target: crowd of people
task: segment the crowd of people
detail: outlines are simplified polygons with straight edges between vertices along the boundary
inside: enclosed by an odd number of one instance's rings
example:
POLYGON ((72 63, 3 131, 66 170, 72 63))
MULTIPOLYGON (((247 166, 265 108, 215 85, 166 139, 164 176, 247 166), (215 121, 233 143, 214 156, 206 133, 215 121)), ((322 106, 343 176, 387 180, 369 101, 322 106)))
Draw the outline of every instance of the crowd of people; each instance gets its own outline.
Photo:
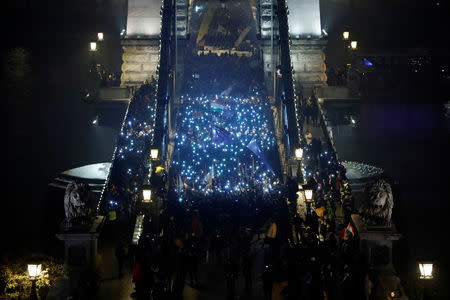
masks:
MULTIPOLYGON (((361 299, 361 279, 366 271, 355 259, 356 242, 354 229, 349 221, 351 209, 351 192, 344 168, 339 164, 332 149, 308 131, 304 132, 304 151, 302 175, 306 183, 302 188, 313 190, 313 202, 307 203, 299 196, 298 183, 294 178, 288 178, 287 184, 282 184, 271 110, 265 90, 261 58, 257 53, 250 57, 222 54, 205 53, 185 61, 183 92, 177 112, 175 131, 175 147, 169 172, 170 176, 167 193, 161 195, 164 205, 151 216, 146 216, 143 231, 137 244, 131 247, 128 255, 132 266, 137 299, 181 299, 186 285, 199 289, 208 280, 199 272, 208 266, 219 267, 226 289, 226 299, 236 299, 238 294, 250 298, 254 295, 256 282, 261 283, 265 299, 361 299), (338 207, 344 207, 344 219, 337 219, 338 207), (239 290, 237 283, 241 278, 244 282, 244 290, 239 290)), ((148 173, 148 156, 154 129, 156 81, 152 81, 138 90, 130 104, 127 117, 121 132, 114 161, 104 199, 131 216, 139 198, 139 188, 148 173)), ((224 8, 216 11, 225 19, 215 25, 217 41, 208 34, 204 40, 218 47, 232 48, 231 42, 236 40, 238 31, 233 35, 219 25, 226 23, 229 16, 224 8)), ((317 103, 313 97, 298 100, 301 123, 316 126, 320 123, 317 103)), ((120 245, 116 254, 122 261, 124 255, 120 245)))
POLYGON ((219 56, 216 54, 207 52, 200 55, 191 60, 186 60, 185 64, 186 76, 183 89, 184 93, 192 96, 230 94, 242 98, 250 94, 255 88, 262 92, 265 91, 258 84, 263 81, 263 75, 262 66, 259 55, 255 55, 251 57, 241 56, 239 57, 235 54, 223 54, 219 56))
POLYGON ((276 166, 274 162, 269 162, 267 153, 276 154, 273 150, 275 143, 272 124, 267 116, 271 112, 268 103, 256 95, 256 90, 254 95, 247 98, 241 98, 225 96, 208 96, 192 98, 186 97, 178 115, 179 120, 175 135, 176 141, 176 148, 172 165, 173 171, 180 176, 174 178, 174 185, 180 193, 185 192, 187 188, 193 193, 235 193, 240 194, 250 188, 260 186, 262 191, 267 192, 273 191, 279 183, 274 171, 276 166))
POLYGON ((240 51, 253 51, 254 49, 251 42, 256 37, 255 26, 248 26, 248 24, 254 24, 253 19, 250 13, 250 9, 243 9, 243 6, 248 5, 245 3, 233 2, 231 1, 222 6, 218 7, 214 10, 206 10, 206 14, 214 14, 214 15, 208 27, 207 32, 201 41, 199 41, 199 45, 209 46, 221 49, 232 49, 240 51), (244 41, 249 39, 249 43, 244 41), (239 39, 242 34, 244 36, 239 39), (241 39, 241 43, 237 41, 241 39))
MULTIPOLYGON (((147 299, 152 295, 158 299, 181 299, 186 286, 196 289, 201 289, 210 282, 205 272, 219 273, 223 281, 226 299, 236 299, 239 294, 244 300, 261 293, 255 286, 262 286, 265 299, 361 299, 360 287, 364 286, 359 280, 364 277, 361 269, 355 261, 355 246, 354 231, 351 226, 336 225, 334 213, 319 206, 320 201, 316 201, 316 209, 309 208, 304 216, 298 214, 292 219, 285 201, 268 202, 250 192, 239 197, 227 194, 217 198, 195 196, 195 204, 188 206, 175 202, 160 213, 161 227, 157 232, 145 231, 136 247, 132 252, 132 258, 134 269, 133 275, 138 299, 147 299)), ((276 200, 288 198, 288 189, 276 200)), ((327 199, 328 203, 335 200, 337 205, 341 199, 327 199)), ((334 182, 335 187, 342 181, 339 179, 334 182)))
POLYGON ((120 72, 111 71, 109 70, 101 70, 99 73, 100 82, 100 86, 103 87, 116 87, 120 86, 120 72))
POLYGON ((327 72, 327 84, 330 86, 345 86, 347 83, 347 71, 344 69, 336 68, 331 67, 327 72))
POLYGON ((148 157, 154 133, 154 125, 156 114, 156 80, 152 78, 151 81, 143 85, 134 93, 133 98, 129 105, 126 117, 121 129, 118 139, 113 162, 109 175, 108 183, 103 196, 103 209, 114 210, 120 214, 132 214, 132 211, 136 209, 139 199, 140 187, 144 182, 150 171, 148 165, 148 157))

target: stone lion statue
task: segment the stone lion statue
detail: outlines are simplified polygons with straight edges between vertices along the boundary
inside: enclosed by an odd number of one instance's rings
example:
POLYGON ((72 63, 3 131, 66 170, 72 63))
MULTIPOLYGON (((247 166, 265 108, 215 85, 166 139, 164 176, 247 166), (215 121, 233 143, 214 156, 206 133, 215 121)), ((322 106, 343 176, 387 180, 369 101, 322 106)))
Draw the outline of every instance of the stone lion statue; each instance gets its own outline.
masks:
POLYGON ((65 211, 66 219, 71 220, 75 218, 82 217, 89 217, 92 213, 91 192, 90 188, 88 184, 80 181, 71 182, 67 185, 64 198, 64 207, 65 211))
POLYGON ((394 205, 393 198, 392 190, 390 184, 383 179, 379 179, 375 181, 370 183, 365 186, 365 193, 366 195, 365 200, 361 207, 361 215, 368 224, 373 225, 384 225, 389 226, 391 222, 392 210, 394 205))

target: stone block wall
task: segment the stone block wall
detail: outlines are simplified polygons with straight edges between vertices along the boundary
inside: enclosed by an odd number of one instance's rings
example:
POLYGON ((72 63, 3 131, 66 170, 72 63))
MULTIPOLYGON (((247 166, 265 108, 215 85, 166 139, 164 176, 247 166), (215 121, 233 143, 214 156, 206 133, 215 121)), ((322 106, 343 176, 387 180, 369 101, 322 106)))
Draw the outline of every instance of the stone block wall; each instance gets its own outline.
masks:
POLYGON ((305 90, 309 89, 315 86, 325 86, 327 79, 326 74, 325 55, 323 51, 326 44, 326 40, 318 39, 293 39, 291 44, 290 51, 291 61, 294 71, 294 81, 300 82, 305 90))
POLYGON ((159 61, 159 39, 142 39, 136 40, 130 39, 126 39, 122 41, 123 54, 122 57, 123 62, 122 64, 121 87, 129 86, 139 86, 147 80, 150 80, 152 76, 157 78, 157 72, 159 61))

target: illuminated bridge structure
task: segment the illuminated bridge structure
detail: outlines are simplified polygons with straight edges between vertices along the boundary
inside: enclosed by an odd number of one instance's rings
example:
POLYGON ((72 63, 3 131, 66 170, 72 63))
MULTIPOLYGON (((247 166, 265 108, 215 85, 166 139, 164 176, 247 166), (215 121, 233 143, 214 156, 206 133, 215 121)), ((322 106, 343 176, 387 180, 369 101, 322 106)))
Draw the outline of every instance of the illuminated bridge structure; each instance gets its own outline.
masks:
MULTIPOLYGON (((105 184, 101 185, 98 178, 90 185, 100 194, 96 210, 100 213, 114 212, 115 201, 113 196, 114 188, 122 184, 122 190, 130 190, 134 195, 132 201, 137 203, 150 202, 153 209, 144 211, 158 217, 162 198, 151 180, 159 167, 170 172, 170 168, 175 147, 175 117, 173 111, 181 102, 180 84, 184 79, 183 59, 186 52, 186 41, 190 36, 189 22, 195 0, 128 0, 128 14, 126 34, 122 41, 123 56, 121 88, 130 91, 132 95, 122 125, 118 141, 110 164, 90 166, 95 170, 105 174, 105 184), (130 155, 138 158, 139 164, 133 169, 123 161, 130 155), (138 122, 142 128, 142 132, 130 132, 129 125, 138 122), (152 191, 153 201, 140 196, 143 189, 152 191), (138 109, 142 109, 140 116, 134 114, 138 109), (125 147, 123 141, 131 142, 125 147)), ((324 48, 326 44, 326 35, 321 28, 319 0, 258 0, 256 9, 257 36, 260 40, 264 77, 273 116, 275 134, 282 174, 282 184, 287 185, 289 179, 294 179, 296 187, 290 186, 298 195, 297 186, 303 185, 312 175, 305 167, 307 163, 304 158, 295 155, 307 145, 304 136, 305 127, 300 99, 310 96, 317 100, 315 94, 317 89, 326 85, 324 48)), ((340 165, 326 118, 318 102, 321 126, 315 135, 325 142, 333 163, 340 165)), ((143 227, 144 214, 142 209, 131 212, 136 219, 133 242, 137 243, 143 227)), ((382 238, 369 247, 378 247, 378 242, 385 243, 392 249, 392 241, 382 238)), ((74 179, 73 174, 78 174, 74 170, 61 182, 74 179)))
MULTIPOLYGON (((295 177, 301 183, 309 176, 301 166, 301 162, 295 156, 295 150, 304 146, 303 127, 298 99, 313 94, 315 88, 326 85, 325 67, 323 50, 326 44, 326 38, 321 31, 319 0, 260 0, 257 5, 257 35, 261 42, 265 81, 270 96, 270 102, 274 115, 274 125, 284 183, 288 177, 295 177)), ((152 127, 152 132, 146 145, 141 151, 148 169, 148 182, 156 161, 150 158, 150 149, 158 150, 157 162, 169 170, 174 149, 174 122, 173 109, 179 102, 179 82, 183 80, 183 54, 185 42, 190 36, 189 21, 192 10, 191 3, 187 0, 129 0, 126 34, 122 40, 123 56, 121 87, 131 91, 132 95, 146 82, 153 82, 154 90, 151 96, 152 100, 153 112, 147 121, 147 125, 152 127)), ((120 168, 117 163, 120 147, 116 147, 105 184, 100 192, 98 210, 109 203, 104 191, 111 185, 110 178, 114 169, 120 168)), ((123 136, 126 125, 133 117, 127 113, 136 97, 132 96, 120 131, 123 136)), ((324 126, 323 136, 332 147, 333 144, 324 126)), ((133 188, 140 189, 141 183, 133 188)))
MULTIPOLYGON (((315 88, 326 85, 325 67, 323 50, 327 40, 321 31, 319 0, 259 0, 256 11, 257 35, 260 40, 264 70, 264 76, 269 95, 273 116, 275 132, 284 183, 288 177, 295 177, 301 183, 309 176, 295 156, 295 150, 304 146, 303 127, 298 98, 312 95, 315 88)), ((179 104, 180 84, 183 80, 183 56, 186 50, 184 46, 190 35, 189 28, 189 21, 192 10, 191 3, 186 0, 129 0, 126 34, 122 40, 123 56, 121 87, 130 91, 132 95, 122 126, 121 135, 126 135, 127 124, 133 121, 134 116, 128 113, 139 97, 136 97, 145 82, 152 82, 152 94, 146 96, 153 111, 145 121, 147 126, 151 126, 151 133, 146 137, 148 140, 140 151, 148 170, 148 181, 155 166, 155 160, 150 159, 150 149, 158 150, 157 162, 169 170, 174 149, 174 123, 173 108, 179 104)), ((122 150, 119 144, 114 153, 105 184, 100 192, 98 209, 110 202, 104 194, 111 185, 110 179, 115 169, 120 168, 117 162, 122 150)), ((324 129, 323 136, 332 147, 332 141, 324 129)), ((132 188, 141 189, 140 182, 132 188)))

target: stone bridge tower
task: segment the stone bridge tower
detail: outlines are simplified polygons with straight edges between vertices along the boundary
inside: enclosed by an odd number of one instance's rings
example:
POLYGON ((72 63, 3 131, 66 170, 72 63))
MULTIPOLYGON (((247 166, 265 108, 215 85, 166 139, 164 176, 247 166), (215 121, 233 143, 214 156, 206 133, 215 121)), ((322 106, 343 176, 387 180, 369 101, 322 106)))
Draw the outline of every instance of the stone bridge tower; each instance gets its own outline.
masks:
POLYGON ((294 80, 302 87, 304 96, 309 96, 314 87, 326 85, 327 78, 326 77, 325 55, 323 51, 326 45, 326 39, 322 36, 321 24, 320 5, 319 0, 286 0, 288 12, 288 24, 291 43, 290 50, 291 61, 294 72, 294 80))
POLYGON ((147 80, 149 80, 152 76, 156 78, 159 60, 160 41, 162 14, 161 12, 163 1, 159 0, 128 0, 128 9, 126 35, 122 42, 123 53, 122 60, 123 58, 121 81, 121 87, 139 86, 147 80))

